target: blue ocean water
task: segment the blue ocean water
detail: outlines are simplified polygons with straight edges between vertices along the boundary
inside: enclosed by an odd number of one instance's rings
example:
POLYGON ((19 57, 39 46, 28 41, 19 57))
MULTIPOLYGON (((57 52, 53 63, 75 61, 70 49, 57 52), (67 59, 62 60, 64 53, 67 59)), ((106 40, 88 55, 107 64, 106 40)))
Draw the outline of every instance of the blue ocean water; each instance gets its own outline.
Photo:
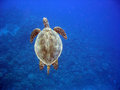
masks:
POLYGON ((65 89, 74 90, 120 90, 120 1, 118 0, 59 0, 0 0, 0 90, 67 90, 65 89), (39 28, 42 30, 44 27, 42 20, 43 17, 47 17, 51 26, 52 30, 55 26, 59 26, 64 29, 68 37, 67 41, 61 36, 60 36, 63 43, 63 50, 58 62, 59 64, 58 70, 54 70, 53 66, 51 66, 50 73, 48 76, 47 73, 46 65, 42 71, 40 71, 39 66, 39 61, 34 51, 34 45, 35 39, 31 45, 30 40, 30 35, 34 28, 39 28))

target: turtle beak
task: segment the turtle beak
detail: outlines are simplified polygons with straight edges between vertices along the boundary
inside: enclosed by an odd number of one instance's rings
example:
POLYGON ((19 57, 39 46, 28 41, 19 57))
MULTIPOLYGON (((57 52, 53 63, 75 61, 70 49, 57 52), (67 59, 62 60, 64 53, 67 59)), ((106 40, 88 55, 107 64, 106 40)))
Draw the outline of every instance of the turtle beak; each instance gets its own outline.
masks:
POLYGON ((48 18, 43 17, 43 23, 45 27, 49 27, 49 23, 47 19, 48 18))
POLYGON ((48 22, 47 18, 43 17, 43 23, 47 23, 48 22))

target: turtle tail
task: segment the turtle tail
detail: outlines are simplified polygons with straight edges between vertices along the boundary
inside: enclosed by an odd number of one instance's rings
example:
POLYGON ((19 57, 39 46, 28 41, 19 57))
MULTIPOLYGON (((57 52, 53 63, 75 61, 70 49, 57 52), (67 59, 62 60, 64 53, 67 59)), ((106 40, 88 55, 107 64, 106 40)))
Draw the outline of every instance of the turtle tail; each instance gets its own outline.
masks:
POLYGON ((49 76, 50 65, 47 65, 47 73, 49 76))

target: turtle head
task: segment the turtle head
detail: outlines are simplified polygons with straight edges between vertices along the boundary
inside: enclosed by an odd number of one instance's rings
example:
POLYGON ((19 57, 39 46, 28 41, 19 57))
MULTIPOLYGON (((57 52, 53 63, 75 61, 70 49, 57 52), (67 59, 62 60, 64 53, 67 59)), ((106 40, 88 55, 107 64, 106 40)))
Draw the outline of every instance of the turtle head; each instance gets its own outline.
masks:
POLYGON ((45 27, 49 27, 49 23, 47 19, 48 18, 43 17, 43 23, 45 27))

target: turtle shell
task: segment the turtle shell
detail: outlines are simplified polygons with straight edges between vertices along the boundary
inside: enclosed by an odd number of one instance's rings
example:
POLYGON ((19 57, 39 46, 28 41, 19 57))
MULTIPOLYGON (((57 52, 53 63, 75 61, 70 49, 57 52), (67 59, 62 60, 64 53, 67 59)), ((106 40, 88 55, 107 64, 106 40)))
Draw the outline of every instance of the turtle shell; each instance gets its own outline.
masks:
POLYGON ((58 34, 50 28, 44 28, 38 35, 36 39, 34 47, 35 51, 36 54, 40 61, 41 60, 44 64, 49 65, 53 64, 58 58, 61 54, 62 50, 63 45, 62 47, 62 42, 58 34))

